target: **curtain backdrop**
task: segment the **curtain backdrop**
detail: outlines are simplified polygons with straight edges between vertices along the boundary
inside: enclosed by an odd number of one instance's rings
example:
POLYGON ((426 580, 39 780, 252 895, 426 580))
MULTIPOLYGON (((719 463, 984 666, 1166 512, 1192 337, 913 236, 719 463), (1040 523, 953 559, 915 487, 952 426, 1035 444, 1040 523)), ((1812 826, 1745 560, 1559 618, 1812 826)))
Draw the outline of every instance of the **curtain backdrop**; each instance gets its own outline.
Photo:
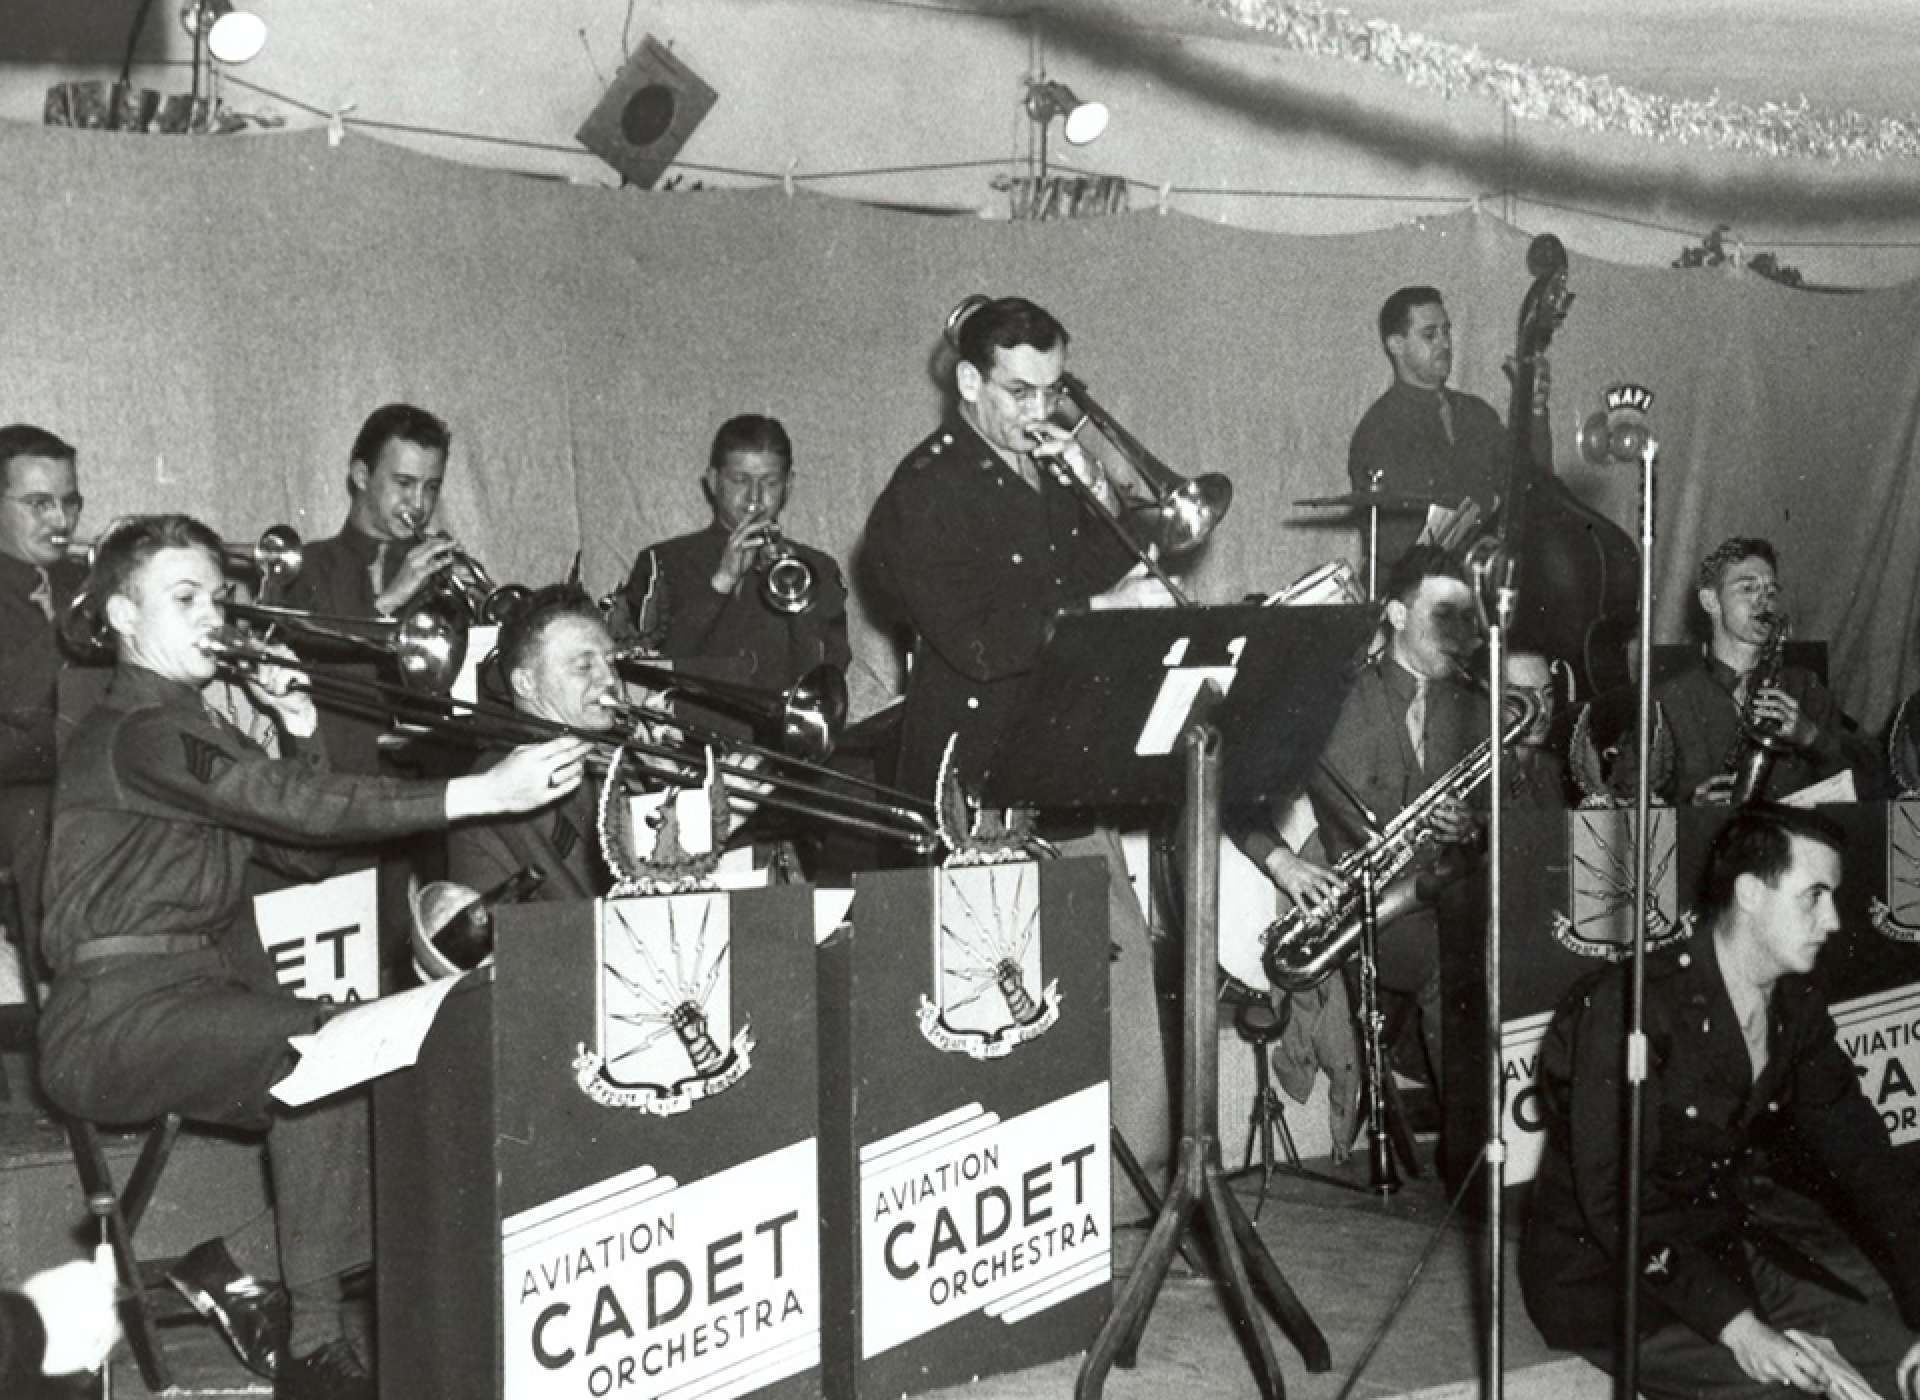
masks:
MULTIPOLYGON (((0 421, 34 420, 80 445, 89 535, 121 512, 184 509, 238 539, 285 521, 310 537, 334 532, 345 513, 346 452, 362 416, 383 401, 409 399, 448 418, 456 437, 442 519, 501 580, 552 581, 580 548, 591 589, 611 589, 642 546, 705 521, 698 477, 714 427, 738 411, 779 416, 797 444, 791 533, 851 560, 868 508, 901 455, 936 423, 943 399, 934 372, 942 318, 964 293, 1026 294, 1052 309, 1073 332, 1072 365, 1123 423, 1180 472, 1225 471, 1236 480, 1236 508, 1193 575, 1209 602, 1269 589, 1355 546, 1355 532, 1290 508, 1295 499, 1344 490, 1347 435, 1389 376, 1373 328, 1377 306, 1399 284, 1428 282, 1444 289, 1456 330, 1455 384, 1507 408, 1503 367, 1527 278, 1524 236, 1486 215, 1454 215, 1372 235, 1290 238, 1152 214, 1033 226, 922 216, 769 191, 649 194, 568 187, 438 162, 354 135, 332 148, 323 133, 168 139, 19 127, 1 129, 0 421)), ((1726 534, 1766 534, 1779 546, 1799 637, 1830 639, 1833 679, 1847 708, 1874 727, 1920 678, 1920 490, 1915 487, 1919 296, 1912 286, 1847 296, 1794 292, 1747 276, 1611 266, 1574 255, 1572 309, 1552 352, 1556 456, 1571 487, 1633 531, 1638 471, 1580 464, 1572 432, 1619 378, 1651 386, 1661 451, 1655 605, 1661 639, 1683 636, 1697 557, 1726 534)), ((869 711, 899 687, 898 658, 855 593, 855 710, 869 711)))

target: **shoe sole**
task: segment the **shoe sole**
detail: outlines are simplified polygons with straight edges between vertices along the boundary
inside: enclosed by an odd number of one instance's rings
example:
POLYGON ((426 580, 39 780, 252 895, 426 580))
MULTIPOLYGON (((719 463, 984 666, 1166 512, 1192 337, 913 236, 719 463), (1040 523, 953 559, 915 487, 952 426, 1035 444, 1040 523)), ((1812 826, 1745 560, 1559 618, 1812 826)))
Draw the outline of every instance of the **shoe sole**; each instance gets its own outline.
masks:
POLYGON ((269 1380, 279 1379, 274 1373, 255 1365, 249 1361, 224 1312, 210 1295, 203 1290, 192 1286, 169 1274, 166 1281, 199 1315, 214 1325, 235 1356, 249 1372, 269 1380))

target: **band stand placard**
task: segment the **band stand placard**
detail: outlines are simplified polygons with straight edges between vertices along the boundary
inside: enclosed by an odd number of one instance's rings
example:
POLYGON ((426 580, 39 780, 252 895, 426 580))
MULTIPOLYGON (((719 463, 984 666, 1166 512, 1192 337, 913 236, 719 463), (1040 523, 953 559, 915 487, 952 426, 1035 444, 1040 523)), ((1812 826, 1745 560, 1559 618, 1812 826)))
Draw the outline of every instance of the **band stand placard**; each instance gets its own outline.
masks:
POLYGON ((262 947, 278 985, 299 997, 342 1004, 369 1001, 379 996, 378 899, 377 869, 370 867, 311 883, 288 886, 253 895, 253 915, 262 947))
POLYGON ((1098 860, 1065 859, 858 874, 850 921, 820 949, 822 1266, 827 1318, 823 1360, 826 1395, 882 1400, 1039 1364, 1085 1349, 1108 1311, 1111 1268, 1109 1121, 1108 880, 1098 860))
POLYGON ((986 766, 982 795, 988 807, 1023 805, 1045 810, 1105 805, 1178 804, 1184 796, 1184 769, 1177 742, 1201 687, 1210 682, 1225 694, 1214 719, 1228 745, 1224 799, 1230 806, 1293 791, 1324 747, 1376 616, 1374 608, 1346 605, 1276 609, 1248 606, 1062 613, 1055 617, 1046 645, 986 766))
POLYGON ((816 1116, 816 1013, 812 890, 791 886, 735 892, 506 906, 499 911, 495 967, 466 979, 445 1002, 415 1069, 375 1085, 376 1269, 381 1312, 379 1369, 385 1393, 484 1400, 559 1400, 605 1396, 817 1396, 821 1329, 816 1116))
POLYGON ((1247 802, 1298 791, 1324 748, 1378 615, 1366 607, 1241 607, 1067 613, 1058 617, 1018 707, 989 763, 985 799, 994 806, 1079 807, 1106 804, 1181 804, 1180 845, 1184 874, 1184 1042, 1180 1137, 1175 1174, 1143 1251, 1084 1362, 1076 1387, 1079 1400, 1098 1397, 1113 1364, 1131 1365, 1167 1269, 1190 1228, 1206 1220, 1224 1265, 1225 1295, 1263 1396, 1279 1400, 1285 1385, 1256 1301, 1263 1302, 1313 1372, 1331 1369, 1328 1344, 1263 1245, 1228 1184, 1220 1159, 1216 1125, 1219 841, 1222 801, 1247 802))

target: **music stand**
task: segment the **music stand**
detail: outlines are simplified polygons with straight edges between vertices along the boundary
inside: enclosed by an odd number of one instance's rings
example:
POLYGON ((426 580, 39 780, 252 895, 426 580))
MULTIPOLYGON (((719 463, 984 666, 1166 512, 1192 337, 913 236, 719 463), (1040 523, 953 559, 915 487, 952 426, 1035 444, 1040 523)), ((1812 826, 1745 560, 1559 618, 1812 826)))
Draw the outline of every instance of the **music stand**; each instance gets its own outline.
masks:
POLYGON ((1135 1268, 1083 1364, 1076 1386, 1078 1400, 1096 1400, 1113 1363, 1131 1365, 1170 1261, 1200 1211, 1209 1223, 1225 1271, 1230 1315, 1251 1349, 1262 1396, 1283 1400, 1285 1389, 1277 1358, 1255 1305, 1255 1278, 1276 1321, 1314 1373, 1331 1369, 1329 1347, 1227 1186, 1216 1126, 1218 869, 1222 793, 1241 803, 1299 788, 1325 745, 1376 615, 1366 607, 1239 607, 1060 614, 985 771, 984 798, 991 805, 1053 808, 1184 802, 1181 837, 1185 855, 1185 1041, 1181 1131, 1175 1175, 1135 1268))

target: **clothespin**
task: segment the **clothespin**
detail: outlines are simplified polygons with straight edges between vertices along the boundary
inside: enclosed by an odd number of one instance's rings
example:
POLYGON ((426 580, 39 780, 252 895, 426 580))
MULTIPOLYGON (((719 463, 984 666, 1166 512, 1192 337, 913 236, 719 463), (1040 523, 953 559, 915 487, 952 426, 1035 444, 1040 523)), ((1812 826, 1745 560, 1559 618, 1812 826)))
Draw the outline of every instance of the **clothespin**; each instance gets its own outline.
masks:
POLYGON ((790 199, 795 196, 796 190, 795 172, 798 162, 797 157, 790 157, 787 162, 782 177, 782 182, 785 195, 790 199))
POLYGON ((336 149, 342 144, 345 134, 345 116, 357 108, 357 102, 346 104, 335 109, 329 117, 327 127, 329 149, 336 149))
POLYGON ((1173 187, 1171 181, 1163 183, 1159 188, 1157 199, 1157 213, 1164 216, 1170 211, 1170 198, 1173 187))

